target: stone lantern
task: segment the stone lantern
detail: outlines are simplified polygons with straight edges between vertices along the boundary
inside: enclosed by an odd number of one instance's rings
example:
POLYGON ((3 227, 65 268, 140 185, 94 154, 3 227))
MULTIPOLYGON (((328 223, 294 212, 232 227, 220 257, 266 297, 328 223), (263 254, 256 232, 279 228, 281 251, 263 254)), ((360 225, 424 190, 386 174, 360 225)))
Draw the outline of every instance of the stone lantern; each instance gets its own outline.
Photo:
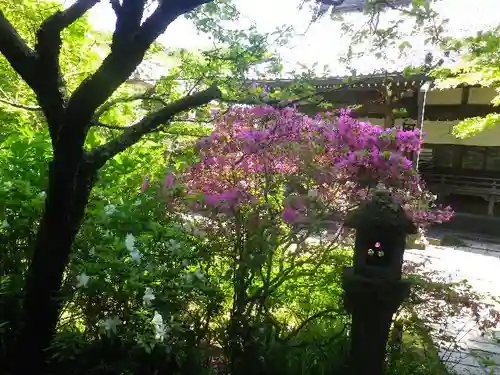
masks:
POLYGON ((411 284, 408 280, 402 280, 402 267, 407 234, 417 234, 417 228, 388 191, 375 191, 370 200, 363 202, 358 209, 349 214, 344 225, 356 230, 353 267, 346 267, 343 274, 344 306, 352 316, 350 358, 349 365, 352 375, 383 375, 386 352, 386 346, 393 315, 409 293, 411 284))

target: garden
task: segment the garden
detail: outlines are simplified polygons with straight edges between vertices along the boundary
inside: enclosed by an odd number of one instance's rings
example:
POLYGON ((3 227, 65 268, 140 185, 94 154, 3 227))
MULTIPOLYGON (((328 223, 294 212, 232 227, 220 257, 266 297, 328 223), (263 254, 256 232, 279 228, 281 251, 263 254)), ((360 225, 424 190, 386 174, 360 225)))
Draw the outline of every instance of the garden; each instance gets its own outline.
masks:
MULTIPOLYGON (((181 374, 262 374, 305 375, 350 374, 349 366, 352 319, 345 307, 344 269, 353 265, 356 230, 345 224, 348 217, 383 190, 390 198, 390 204, 400 210, 423 234, 428 227, 451 219, 454 210, 439 205, 420 177, 415 159, 426 137, 418 130, 387 129, 358 120, 350 108, 323 108, 315 117, 302 114, 298 102, 314 98, 306 77, 296 77, 293 84, 283 90, 270 90, 247 76, 257 66, 263 66, 271 76, 281 65, 271 49, 270 37, 251 28, 243 33, 218 26, 239 16, 230 2, 192 0, 161 2, 152 11, 146 1, 110 1, 118 19, 113 36, 93 29, 84 14, 99 1, 77 0, 72 5, 32 1, 20 3, 0 0, 0 369, 2 374, 181 374), (130 78, 143 64, 166 52, 156 40, 178 15, 186 15, 202 33, 210 34, 222 47, 200 54, 182 50, 172 53, 178 63, 147 89, 138 88, 130 78)), ((394 315, 383 358, 386 375, 453 375, 440 359, 439 348, 458 345, 458 338, 435 328, 451 317, 469 314, 484 332, 498 324, 500 313, 465 282, 450 282, 421 263, 404 262, 403 279, 411 281, 411 289, 394 315)), ((387 257, 377 241, 367 255, 370 260, 387 257)), ((414 2, 415 11, 428 11, 425 5, 414 2)))

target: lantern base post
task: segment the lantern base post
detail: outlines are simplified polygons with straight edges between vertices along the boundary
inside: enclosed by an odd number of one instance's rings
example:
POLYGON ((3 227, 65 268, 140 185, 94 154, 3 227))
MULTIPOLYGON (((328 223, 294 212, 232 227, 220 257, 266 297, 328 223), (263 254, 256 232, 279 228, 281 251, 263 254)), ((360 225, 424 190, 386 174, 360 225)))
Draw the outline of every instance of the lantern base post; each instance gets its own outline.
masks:
POLYGON ((356 274, 353 268, 345 267, 343 276, 344 308, 352 315, 351 338, 349 360, 350 375, 383 375, 386 353, 386 347, 393 316, 405 298, 409 295, 411 284, 410 280, 398 280, 368 277, 356 274))

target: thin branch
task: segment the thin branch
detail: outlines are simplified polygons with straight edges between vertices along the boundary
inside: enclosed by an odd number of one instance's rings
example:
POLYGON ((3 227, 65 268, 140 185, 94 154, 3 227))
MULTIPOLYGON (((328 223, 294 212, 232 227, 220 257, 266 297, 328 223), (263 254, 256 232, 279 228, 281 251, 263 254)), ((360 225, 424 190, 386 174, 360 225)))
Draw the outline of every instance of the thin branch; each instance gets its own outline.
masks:
POLYGON ((208 103, 213 100, 220 98, 222 94, 215 85, 203 91, 184 97, 145 117, 134 125, 125 128, 122 135, 104 145, 98 147, 87 154, 87 160, 96 169, 101 167, 111 158, 139 141, 143 136, 156 130, 162 125, 167 123, 173 119, 177 114, 208 103))
POLYGON ((128 128, 126 126, 114 125, 107 124, 97 121, 93 121, 92 124, 93 127, 99 127, 108 129, 113 130, 124 130, 128 128))
MULTIPOLYGON (((106 124, 96 120, 95 119, 92 123, 93 128, 94 127, 100 127, 112 130, 125 130, 130 127, 129 126, 125 126, 106 124)), ((184 123, 210 124, 209 123, 213 120, 209 120, 205 121, 193 119, 185 118, 174 118, 169 122, 184 123)), ((192 134, 187 133, 183 134, 182 134, 177 131, 174 131, 176 132, 171 134, 174 134, 191 136, 192 134)), ((168 129, 164 129, 163 132, 168 134, 171 133, 168 129)))
POLYGON ((310 345, 314 345, 318 348, 329 345, 336 340, 340 338, 344 334, 346 330, 349 325, 348 324, 344 324, 341 330, 327 340, 320 344, 317 343, 317 341, 307 341, 294 345, 289 346, 289 348, 297 349, 306 347, 310 345))
POLYGON ((0 53, 4 55, 10 64, 17 73, 31 86, 35 74, 34 69, 36 56, 34 51, 29 47, 10 22, 6 18, 0 9, 0 53))
POLYGON ((188 91, 187 95, 191 95, 192 93, 205 77, 205 75, 201 75, 196 81, 189 91, 188 91))
POLYGON ((40 111, 43 109, 39 106, 33 106, 27 105, 20 103, 14 102, 1 98, 0 99, 0 103, 1 103, 17 108, 32 111, 40 111))
POLYGON ((164 100, 158 97, 154 97, 146 93, 147 94, 139 94, 126 97, 122 97, 111 100, 102 105, 96 112, 94 118, 97 120, 106 112, 110 109, 117 104, 121 103, 125 103, 139 100, 143 100, 156 101, 166 106, 168 104, 164 100))
POLYGON ((345 1, 346 0, 316 0, 321 4, 322 4, 330 6, 334 6, 334 7, 342 5, 345 1))
POLYGON ((388 0, 379 0, 373 5, 383 5, 388 7, 392 9, 400 12, 406 15, 413 16, 422 16, 422 14, 420 13, 416 13, 411 11, 397 6, 390 1, 388 0))
POLYGON ((302 329, 304 328, 311 322, 322 317, 327 316, 332 314, 341 315, 343 311, 337 308, 331 308, 333 309, 329 309, 318 312, 314 314, 305 320, 294 330, 286 337, 282 340, 284 341, 288 341, 290 340, 298 334, 299 334, 302 329))
POLYGON ((58 31, 60 32, 69 26, 80 18, 88 11, 101 1, 99 0, 77 0, 74 4, 67 8, 66 10, 57 12, 42 23, 50 28, 54 27, 53 31, 58 31))
POLYGON ((153 13, 143 24, 139 33, 134 38, 139 45, 145 46, 149 47, 157 38, 160 35, 164 32, 167 26, 181 15, 187 13, 204 4, 212 2, 214 0, 179 0, 177 1, 161 1, 159 5, 153 13))

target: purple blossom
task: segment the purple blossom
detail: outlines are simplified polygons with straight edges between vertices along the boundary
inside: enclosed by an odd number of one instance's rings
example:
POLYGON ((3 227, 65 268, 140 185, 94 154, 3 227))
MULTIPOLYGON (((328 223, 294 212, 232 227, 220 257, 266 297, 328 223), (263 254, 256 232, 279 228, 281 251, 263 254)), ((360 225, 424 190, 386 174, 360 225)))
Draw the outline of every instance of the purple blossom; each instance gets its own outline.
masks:
POLYGON ((171 188, 175 186, 175 180, 173 174, 170 172, 169 171, 165 177, 165 179, 164 183, 167 188, 171 188))
MULTIPOLYGON (((214 132, 209 136, 200 138, 197 144, 200 161, 186 170, 180 177, 187 190, 205 196, 196 207, 230 214, 247 207, 251 213, 255 205, 263 204, 264 184, 277 184, 269 188, 276 190, 292 177, 299 180, 299 185, 307 186, 306 193, 298 193, 282 202, 282 219, 288 223, 296 223, 304 217, 314 217, 316 208, 310 206, 307 198, 307 189, 319 192, 314 204, 322 204, 339 210, 368 197, 369 192, 359 187, 381 183, 391 189, 412 214, 415 221, 423 223, 448 220, 453 211, 436 207, 423 211, 421 203, 433 201, 413 167, 411 153, 419 152, 422 142, 420 130, 402 131, 394 128, 388 129, 355 119, 350 110, 319 114, 313 117, 305 116, 292 107, 278 109, 268 106, 235 107, 216 119, 214 132)), ((174 181, 171 175, 171 181, 164 184, 173 186, 174 181)))
POLYGON ((140 188, 140 192, 143 193, 149 188, 150 184, 150 178, 149 176, 145 176, 145 177, 142 184, 140 188))

